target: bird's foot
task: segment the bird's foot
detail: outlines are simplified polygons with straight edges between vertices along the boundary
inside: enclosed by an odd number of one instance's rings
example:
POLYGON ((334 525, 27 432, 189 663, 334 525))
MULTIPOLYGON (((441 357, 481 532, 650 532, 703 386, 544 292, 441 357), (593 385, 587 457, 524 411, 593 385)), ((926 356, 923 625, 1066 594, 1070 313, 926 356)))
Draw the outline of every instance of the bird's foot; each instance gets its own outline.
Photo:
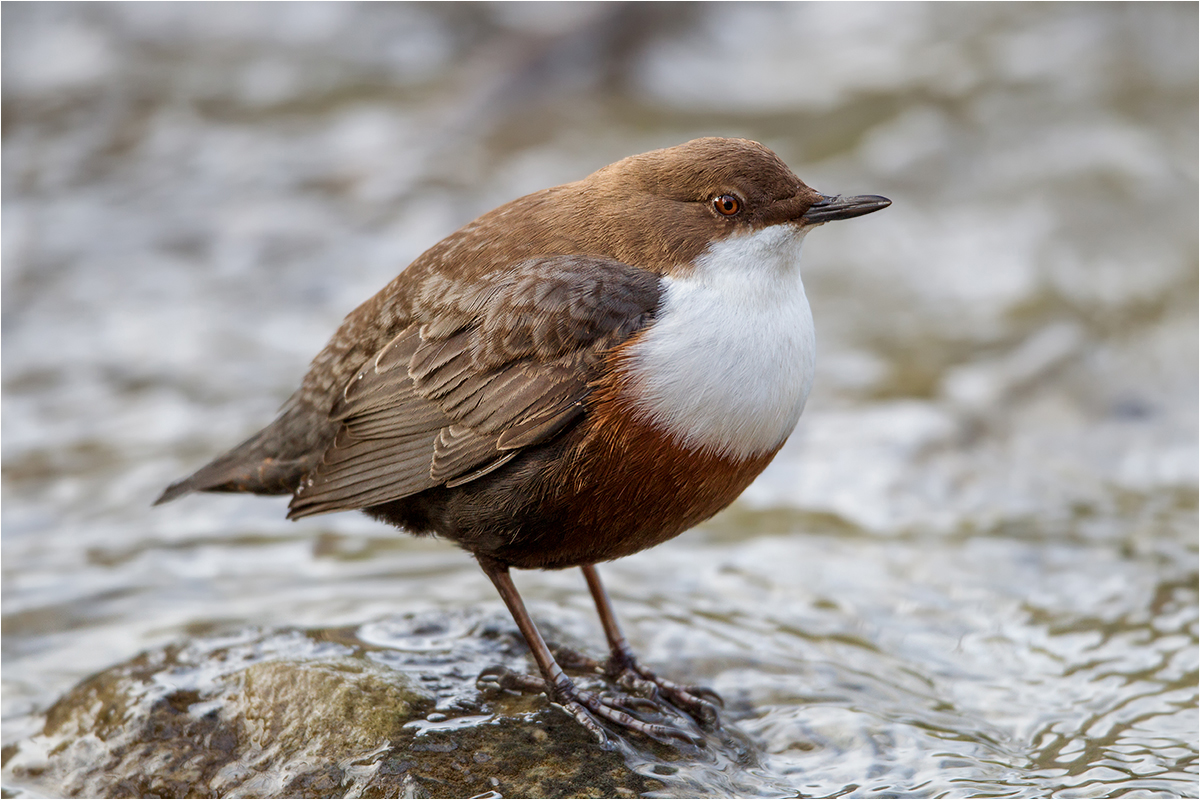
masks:
POLYGON ((548 691, 551 701, 568 712, 584 727, 594 734, 604 746, 608 744, 607 734, 597 721, 602 720, 619 728, 639 733, 647 737, 666 744, 684 743, 696 747, 704 747, 704 739, 675 726, 644 721, 632 715, 631 711, 658 711, 659 707, 651 701, 644 698, 610 693, 595 693, 579 689, 569 680, 548 691))
MULTIPOLYGON (((645 697, 604 692, 598 693, 580 689, 564 674, 558 682, 550 683, 538 677, 514 672, 498 665, 484 670, 477 680, 478 684, 521 693, 545 693, 552 703, 569 713, 607 749, 610 745, 608 734, 599 721, 604 721, 618 728, 639 733, 657 741, 669 744, 684 743, 698 747, 704 747, 703 739, 677 727, 642 720, 629 713, 638 711, 661 712, 659 704, 645 697)), ((599 666, 599 662, 592 661, 592 665, 599 666)))
POLYGON ((604 673, 621 687, 645 697, 665 700, 690 716, 705 728, 713 729, 720 726, 718 707, 724 707, 723 699, 711 688, 691 685, 680 685, 658 676, 652 671, 638 663, 631 652, 614 652, 604 664, 604 673))
POLYGON ((599 662, 577 651, 561 646, 554 650, 555 659, 564 669, 600 673, 605 675, 619 686, 653 702, 665 700, 694 719, 703 726, 711 729, 719 726, 718 708, 725 707, 722 698, 713 690, 704 686, 680 685, 660 677, 637 661, 636 656, 628 649, 614 651, 605 662, 599 662))

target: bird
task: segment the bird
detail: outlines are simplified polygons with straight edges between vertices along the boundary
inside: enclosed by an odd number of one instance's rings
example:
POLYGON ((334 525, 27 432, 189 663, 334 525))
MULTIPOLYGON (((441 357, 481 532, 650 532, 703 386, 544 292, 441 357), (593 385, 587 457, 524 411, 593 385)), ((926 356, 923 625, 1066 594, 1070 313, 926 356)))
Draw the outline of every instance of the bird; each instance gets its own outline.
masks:
POLYGON ((429 248, 380 291, 347 316, 272 423, 246 441, 163 491, 156 505, 195 491, 291 495, 288 518, 355 509, 412 534, 441 536, 472 554, 507 605, 540 670, 539 689, 604 743, 606 726, 665 740, 690 738, 676 726, 641 719, 635 699, 583 690, 567 676, 533 622, 511 578, 511 569, 582 569, 611 651, 602 668, 614 681, 681 710, 706 726, 718 725, 715 692, 662 679, 638 661, 621 630, 595 566, 667 541, 731 504, 778 453, 800 419, 815 376, 815 333, 798 263, 805 235, 822 224, 869 214, 891 205, 880 195, 825 195, 807 186, 767 146, 745 139, 708 137, 624 158, 580 180, 528 194, 482 215, 429 248))

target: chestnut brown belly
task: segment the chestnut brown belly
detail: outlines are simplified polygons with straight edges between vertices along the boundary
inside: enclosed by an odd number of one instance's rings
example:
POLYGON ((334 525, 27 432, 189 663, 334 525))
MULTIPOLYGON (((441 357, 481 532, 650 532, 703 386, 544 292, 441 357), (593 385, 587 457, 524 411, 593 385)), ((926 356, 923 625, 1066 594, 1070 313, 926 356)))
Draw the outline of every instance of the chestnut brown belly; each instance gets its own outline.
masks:
POLYGON ((619 558, 666 541, 714 514, 732 502, 773 458, 778 449, 747 459, 734 459, 696 452, 679 446, 671 436, 613 406, 593 409, 578 426, 555 441, 530 449, 494 473, 452 489, 441 487, 366 510, 369 514, 413 532, 439 534, 467 549, 518 568, 564 568, 619 558))

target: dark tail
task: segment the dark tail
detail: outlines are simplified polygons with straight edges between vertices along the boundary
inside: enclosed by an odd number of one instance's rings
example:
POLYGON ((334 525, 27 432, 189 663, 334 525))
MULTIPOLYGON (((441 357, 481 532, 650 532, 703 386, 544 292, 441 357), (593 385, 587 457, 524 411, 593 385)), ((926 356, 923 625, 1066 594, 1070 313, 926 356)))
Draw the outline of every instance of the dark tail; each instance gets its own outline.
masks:
POLYGON ((307 473, 315 467, 336 433, 337 425, 324 414, 302 405, 290 403, 282 414, 268 427, 191 475, 168 486, 153 504, 160 505, 192 492, 242 492, 267 495, 285 495, 294 493, 307 473))

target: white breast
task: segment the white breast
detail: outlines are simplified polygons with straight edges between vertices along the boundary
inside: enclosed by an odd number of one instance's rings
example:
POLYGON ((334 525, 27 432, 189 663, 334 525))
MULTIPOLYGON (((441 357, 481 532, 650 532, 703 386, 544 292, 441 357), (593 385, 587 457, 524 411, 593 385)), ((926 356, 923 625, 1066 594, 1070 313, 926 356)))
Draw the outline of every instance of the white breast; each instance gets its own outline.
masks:
POLYGON ((672 433, 687 447, 736 458, 746 458, 774 450, 792 432, 803 410, 814 377, 815 343, 812 316, 799 271, 800 246, 806 231, 794 225, 775 225, 754 233, 716 242, 698 261, 694 272, 683 278, 664 278, 664 294, 655 323, 629 348, 627 364, 637 392, 635 403, 652 423, 672 433))

